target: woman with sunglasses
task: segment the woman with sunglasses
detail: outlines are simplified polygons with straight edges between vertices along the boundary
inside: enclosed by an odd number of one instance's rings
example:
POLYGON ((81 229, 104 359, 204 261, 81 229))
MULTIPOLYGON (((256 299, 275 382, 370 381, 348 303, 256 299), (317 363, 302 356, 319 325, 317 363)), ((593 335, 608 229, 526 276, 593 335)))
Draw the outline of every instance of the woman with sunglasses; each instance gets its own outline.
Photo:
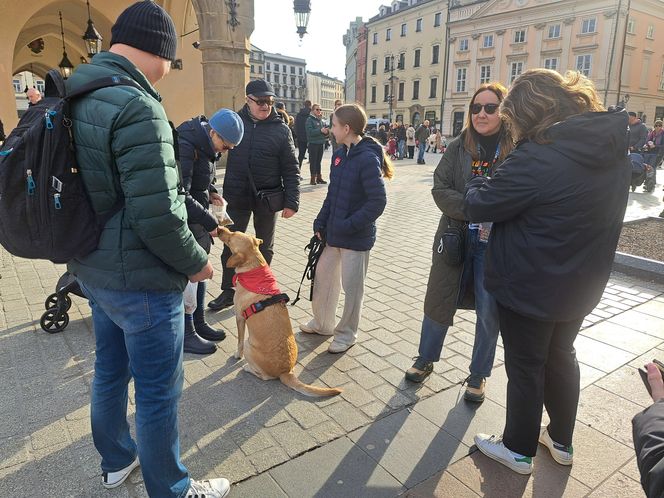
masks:
POLYGON ((464 396, 466 400, 481 403, 484 399, 485 378, 491 375, 499 329, 496 303, 483 287, 483 264, 490 225, 480 226, 481 219, 467 219, 462 209, 466 183, 474 176, 490 176, 512 149, 512 138, 504 127, 497 111, 507 91, 499 82, 480 85, 471 100, 466 124, 460 136, 450 143, 434 173, 433 197, 442 215, 434 241, 432 264, 426 293, 418 354, 413 365, 406 373, 406 379, 415 382, 423 382, 432 372, 434 363, 439 361, 444 341, 457 309, 476 309, 475 337, 467 389, 464 396), (456 227, 465 232, 464 260, 459 264, 450 264, 443 251, 443 234, 449 227, 456 227))
POLYGON ((491 177, 470 180, 463 209, 471 218, 494 222, 486 259, 485 285, 497 301, 507 377, 507 416, 503 436, 477 434, 474 441, 482 453, 521 474, 531 474, 539 442, 546 446, 554 460, 563 466, 573 463, 572 439, 579 397, 580 377, 574 343, 585 316, 593 310, 600 300, 609 277, 626 207, 631 171, 628 160, 627 112, 605 112, 592 81, 577 72, 568 72, 564 77, 554 70, 530 69, 516 79, 501 106, 501 115, 518 141, 516 148, 491 177), (547 428, 540 429, 544 405, 551 420, 547 428))

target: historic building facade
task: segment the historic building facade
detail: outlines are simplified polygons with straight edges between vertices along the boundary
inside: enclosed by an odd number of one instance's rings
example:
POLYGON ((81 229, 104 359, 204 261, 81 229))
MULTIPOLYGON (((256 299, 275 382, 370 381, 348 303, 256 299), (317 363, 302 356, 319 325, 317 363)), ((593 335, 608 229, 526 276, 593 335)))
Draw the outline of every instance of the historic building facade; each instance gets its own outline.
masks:
POLYGON ((348 102, 357 102, 358 60, 358 43, 359 31, 364 27, 364 23, 361 17, 357 17, 356 20, 351 22, 347 31, 343 36, 343 44, 346 49, 345 82, 345 97, 348 102))
POLYGON ((344 82, 338 79, 331 77, 319 72, 307 72, 307 99, 314 103, 318 103, 321 107, 323 117, 329 119, 334 109, 334 104, 335 100, 345 101, 344 94, 344 82))
POLYGON ((265 72, 265 79, 272 84, 275 90, 277 101, 284 102, 286 110, 289 114, 295 114, 301 107, 305 99, 307 82, 306 73, 306 62, 304 59, 266 52, 264 52, 265 72))

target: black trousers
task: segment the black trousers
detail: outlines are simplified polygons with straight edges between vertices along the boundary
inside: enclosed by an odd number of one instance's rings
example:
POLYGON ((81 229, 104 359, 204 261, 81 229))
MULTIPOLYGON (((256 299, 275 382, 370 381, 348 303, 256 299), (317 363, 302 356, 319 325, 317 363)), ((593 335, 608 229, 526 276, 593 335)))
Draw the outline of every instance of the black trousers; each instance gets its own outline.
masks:
POLYGON ((306 140, 302 141, 303 140, 298 140, 297 144, 299 153, 298 156, 299 165, 300 169, 301 169, 303 161, 307 151, 307 145, 308 145, 306 140))
MULTIPOLYGON (((273 213, 268 210, 261 204, 255 204, 252 209, 234 209, 230 203, 227 209, 228 214, 235 223, 227 228, 233 231, 240 231, 245 232, 247 228, 252 214, 255 233, 257 238, 263 241, 259 247, 261 253, 269 265, 274 254, 273 249, 275 234, 276 224, 278 213, 273 213)), ((235 274, 234 268, 227 268, 226 264, 231 255, 230 249, 225 245, 221 256, 222 270, 222 277, 221 290, 233 289, 232 279, 235 274)))
POLYGON ((545 405, 550 418, 549 433, 554 441, 563 445, 571 445, 579 397, 580 383, 579 368, 573 343, 583 322, 582 318, 566 322, 545 322, 526 317, 499 305, 500 330, 505 350, 505 365, 508 378, 506 423, 503 435, 503 442, 508 449, 526 456, 535 456, 537 448, 543 409, 545 405))
POLYGON ((411 145, 407 146, 408 154, 409 159, 413 159, 414 157, 415 146, 409 146, 411 145))
POLYGON ((309 156, 310 172, 312 177, 317 177, 321 175, 321 163, 324 150, 324 144, 312 144, 310 143, 308 147, 309 152, 309 156))

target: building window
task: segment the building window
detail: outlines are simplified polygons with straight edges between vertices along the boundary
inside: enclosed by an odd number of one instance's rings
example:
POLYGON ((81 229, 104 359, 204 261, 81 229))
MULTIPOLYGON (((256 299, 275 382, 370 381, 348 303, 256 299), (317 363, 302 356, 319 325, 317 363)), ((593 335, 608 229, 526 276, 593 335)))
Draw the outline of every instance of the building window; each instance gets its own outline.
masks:
POLYGON ((376 59, 372 59, 371 66, 371 75, 376 75, 377 73, 377 61, 376 59))
POLYGON ((285 84, 287 83, 287 76, 285 73, 282 77, 282 83, 285 84))
POLYGON ((400 53, 399 56, 397 67, 397 69, 401 69, 401 70, 405 69, 405 53, 400 53))
POLYGON ((627 23, 627 33, 631 34, 635 34, 636 33, 635 20, 630 18, 627 23))
POLYGON ((291 66, 290 70, 290 74, 295 74, 295 67, 293 66, 291 66))
POLYGON ((406 25, 405 23, 401 25, 401 31, 400 35, 401 37, 405 37, 407 33, 407 23, 406 25))
POLYGON ((390 70, 390 56, 385 56, 384 61, 384 72, 389 72, 390 70))
POLYGON ((388 102, 389 92, 389 84, 385 84, 384 87, 384 95, 383 102, 388 102))
MULTIPOLYGON (((581 33, 585 34, 588 33, 595 33, 596 31, 596 18, 591 18, 587 19, 582 20, 582 28, 581 33)), ((628 32, 630 32, 629 29, 629 22, 628 25, 628 32)))
POLYGON ((511 65, 509 83, 511 85, 517 77, 521 74, 522 74, 523 70, 524 63, 520 61, 518 62, 512 62, 511 65))
POLYGON ((386 33, 386 41, 390 41, 391 39, 391 28, 387 28, 386 33))
POLYGON ((266 73, 266 80, 267 82, 271 82, 271 73, 266 73))
POLYGON ((490 35, 484 35, 483 42, 483 48, 492 48, 494 45, 494 41, 493 34, 488 34, 490 35))
POLYGON ((490 82, 491 80, 491 66, 489 65, 484 65, 480 67, 480 84, 485 84, 490 82))
POLYGON ((422 30, 422 18, 420 18, 416 20, 416 32, 421 32, 422 30))
POLYGON ((558 58, 548 58, 544 60, 544 68, 556 71, 558 70, 558 58))
POLYGON ((584 55, 578 55, 576 58, 576 69, 585 76, 590 77, 591 68, 592 60, 592 54, 586 54, 584 55))
POLYGON ((440 46, 438 45, 434 45, 432 48, 432 64, 436 64, 439 63, 439 58, 440 46))
POLYGON ((421 51, 420 49, 416 49, 414 53, 414 67, 420 67, 420 57, 421 51))
POLYGON ((291 79, 291 85, 296 85, 296 78, 295 76, 291 76, 290 81, 291 79))
POLYGON ((459 52, 468 51, 469 43, 467 38, 464 38, 459 41, 459 52))
POLYGON ((514 33, 514 43, 524 43, 526 38, 526 31, 524 30, 516 30, 514 33))
POLYGON ((437 77, 435 77, 430 79, 430 93, 429 98, 436 98, 437 94, 437 81, 438 81, 437 77))
POLYGON ((293 89, 291 89, 291 98, 294 99, 296 98, 296 91, 293 87, 293 89))
POLYGON ((376 103, 376 87, 375 85, 371 87, 371 103, 376 103))
POLYGON ((554 25, 550 25, 548 31, 548 38, 551 39, 560 38, 561 26, 560 24, 556 24, 554 25))
POLYGON ((373 39, 372 41, 373 45, 379 44, 378 43, 378 33, 373 33, 373 39))
POLYGON ((664 91, 664 65, 663 63, 660 77, 659 90, 662 91, 664 91))
POLYGON ((456 88, 456 92, 465 92, 466 90, 466 84, 467 68, 457 68, 456 88))
POLYGON ((418 100, 419 98, 419 88, 420 82, 417 80, 413 82, 413 95, 412 99, 414 100, 418 100))
POLYGON ((266 68, 267 70, 271 70, 271 64, 270 62, 266 62, 266 68))
POLYGON ((441 25, 441 21, 442 15, 439 11, 438 13, 435 13, 434 18, 434 27, 438 27, 441 25))
POLYGON ((398 93, 398 99, 399 101, 403 101, 404 99, 405 83, 403 82, 399 82, 398 93))
POLYGON ((300 67, 299 70, 299 75, 302 76, 303 74, 303 68, 300 67))
POLYGON ((20 79, 14 79, 12 80, 15 93, 20 93, 22 89, 21 88, 21 83, 20 79))
POLYGON ((649 25, 647 31, 646 38, 653 40, 654 38, 654 25, 649 25))

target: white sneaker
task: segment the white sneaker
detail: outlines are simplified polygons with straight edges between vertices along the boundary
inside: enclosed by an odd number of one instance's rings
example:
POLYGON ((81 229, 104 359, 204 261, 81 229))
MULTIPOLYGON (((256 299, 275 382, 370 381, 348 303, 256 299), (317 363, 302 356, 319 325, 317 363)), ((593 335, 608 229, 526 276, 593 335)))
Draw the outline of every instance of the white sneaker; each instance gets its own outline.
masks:
POLYGON ((568 466, 573 464, 573 446, 565 446, 555 442, 550 436, 546 427, 545 426, 539 438, 539 442, 547 447, 549 450, 553 459, 559 464, 568 466))
POLYGON ((131 464, 124 468, 114 472, 102 472, 102 486, 107 489, 111 489, 115 488, 119 486, 124 482, 134 469, 140 465, 138 457, 137 456, 131 464))
POLYGON ((531 474, 533 469, 532 458, 511 451, 502 443, 502 436, 489 435, 485 434, 477 434, 474 438, 475 443, 480 451, 487 456, 508 467, 517 473, 526 475, 531 474))
POLYGON ((328 352, 333 354, 337 354, 342 353, 346 351, 352 347, 355 343, 347 344, 343 344, 334 340, 333 341, 328 348, 328 352))
POLYGON ((303 332, 309 334, 315 334, 323 336, 329 336, 334 334, 327 334, 317 330, 310 325, 312 324, 313 320, 312 321, 305 323, 299 325, 299 330, 303 332))
POLYGON ((186 498, 223 498, 227 496, 230 491, 230 484, 228 480, 224 478, 217 478, 208 480, 198 481, 190 480, 190 487, 186 495, 186 498))

